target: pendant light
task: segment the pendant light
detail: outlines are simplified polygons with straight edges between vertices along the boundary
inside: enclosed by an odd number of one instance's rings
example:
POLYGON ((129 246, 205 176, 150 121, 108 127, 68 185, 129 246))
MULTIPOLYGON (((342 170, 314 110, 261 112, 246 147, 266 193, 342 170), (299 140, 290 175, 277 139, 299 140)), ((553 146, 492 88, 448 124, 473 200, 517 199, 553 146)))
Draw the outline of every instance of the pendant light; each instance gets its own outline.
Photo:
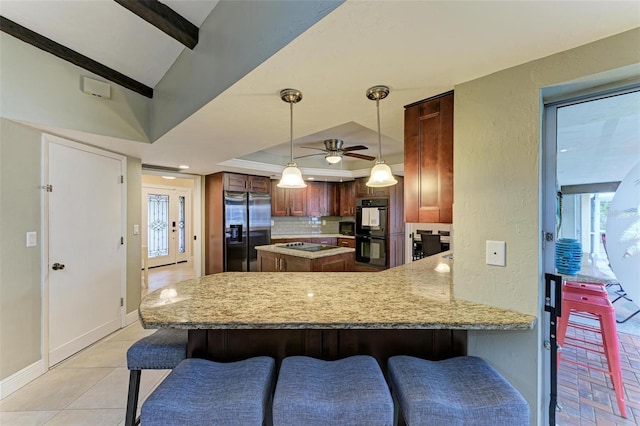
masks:
POLYGON ((303 188, 307 186, 302 177, 301 171, 293 160, 293 104, 299 102, 302 98, 302 93, 295 89, 284 89, 280 91, 280 96, 283 101, 290 104, 290 162, 286 164, 286 167, 283 171, 281 179, 277 185, 278 187, 285 188, 303 188))
POLYGON ((378 159, 374 167, 372 168, 370 177, 366 185, 370 187, 385 187, 397 184, 397 181, 392 174, 390 167, 381 159, 381 137, 380 124, 379 101, 387 97, 390 91, 389 87, 381 85, 371 87, 367 90, 366 95, 369 100, 376 100, 378 132, 378 138, 379 146, 378 159))

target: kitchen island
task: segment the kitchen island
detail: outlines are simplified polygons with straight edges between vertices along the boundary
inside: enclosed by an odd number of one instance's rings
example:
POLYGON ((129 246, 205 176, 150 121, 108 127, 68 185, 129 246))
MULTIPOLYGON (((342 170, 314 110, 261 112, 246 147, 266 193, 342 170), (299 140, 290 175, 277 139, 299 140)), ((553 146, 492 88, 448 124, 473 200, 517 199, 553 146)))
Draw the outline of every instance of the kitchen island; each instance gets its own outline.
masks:
POLYGON ((377 358, 383 369, 389 356, 404 354, 431 359, 442 359, 466 354, 466 330, 531 330, 537 322, 534 316, 465 301, 453 298, 451 272, 454 263, 440 254, 381 272, 370 273, 221 273, 183 281, 152 292, 142 300, 139 310, 140 319, 144 328, 174 328, 189 329, 188 355, 221 361, 232 361, 258 355, 269 355, 279 360, 288 355, 306 355, 326 359, 337 359, 356 354, 369 354, 377 358))
POLYGON ((355 249, 327 245, 297 242, 256 246, 257 254, 258 271, 264 272, 354 272, 355 258, 355 249))

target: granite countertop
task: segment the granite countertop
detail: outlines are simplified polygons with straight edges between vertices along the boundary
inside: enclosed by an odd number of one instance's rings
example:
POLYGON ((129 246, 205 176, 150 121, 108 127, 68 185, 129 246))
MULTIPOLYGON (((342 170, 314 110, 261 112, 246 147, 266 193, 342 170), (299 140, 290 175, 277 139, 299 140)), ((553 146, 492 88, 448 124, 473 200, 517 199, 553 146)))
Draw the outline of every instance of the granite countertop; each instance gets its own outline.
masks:
POLYGON ((271 239, 285 239, 306 238, 338 238, 355 239, 355 236, 344 235, 342 234, 318 233, 313 234, 293 234, 271 235, 271 239))
POLYGON ((285 247, 286 243, 281 244, 275 244, 259 246, 254 247, 256 250, 269 252, 298 257, 309 259, 315 259, 324 257, 350 253, 354 253, 355 249, 353 248, 337 247, 330 249, 313 252, 293 249, 285 247))
POLYGON ((138 311, 144 328, 223 329, 408 329, 523 330, 533 328, 536 323, 535 316, 469 302, 453 298, 451 272, 446 270, 452 268, 453 261, 442 257, 446 252, 381 272, 303 273, 248 273, 230 272, 211 275, 184 281, 161 288, 144 297, 138 311))

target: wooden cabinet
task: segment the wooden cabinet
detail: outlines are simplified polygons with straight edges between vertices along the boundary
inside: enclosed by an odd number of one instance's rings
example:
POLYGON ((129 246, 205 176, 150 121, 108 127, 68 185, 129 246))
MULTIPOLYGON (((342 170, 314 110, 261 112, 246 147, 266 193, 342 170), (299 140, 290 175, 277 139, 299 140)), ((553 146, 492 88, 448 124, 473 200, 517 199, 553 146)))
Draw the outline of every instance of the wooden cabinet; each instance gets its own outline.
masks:
POLYGON ((328 184, 325 182, 308 182, 306 190, 306 204, 307 216, 329 216, 329 211, 328 204, 329 199, 328 195, 328 184))
POLYGON ((341 216, 340 196, 340 183, 327 183, 327 199, 328 216, 341 216))
POLYGON ((379 188, 369 187, 366 184, 369 179, 368 175, 367 177, 358 178, 355 182, 356 190, 356 198, 384 198, 389 197, 389 187, 383 187, 379 188))
POLYGON ((355 239, 347 238, 337 238, 337 244, 340 248, 341 247, 355 248, 355 239))
POLYGON ((269 193, 271 188, 270 181, 268 177, 248 175, 232 173, 224 173, 224 190, 231 191, 262 193, 269 193))
POLYGON ((405 221, 415 223, 452 223, 453 187, 453 116, 454 96, 452 91, 405 107, 405 130, 404 153, 405 193, 405 221))
POLYGON ((355 216, 355 182, 352 181, 348 182, 341 182, 339 190, 340 216, 355 216))
POLYGON ((258 250, 258 270, 261 272, 349 272, 354 270, 355 257, 355 253, 345 253, 312 259, 270 252, 263 250, 258 250))
POLYGON ((306 188, 281 188, 277 187, 277 181, 273 180, 271 184, 271 204, 272 216, 307 216, 307 201, 306 188))

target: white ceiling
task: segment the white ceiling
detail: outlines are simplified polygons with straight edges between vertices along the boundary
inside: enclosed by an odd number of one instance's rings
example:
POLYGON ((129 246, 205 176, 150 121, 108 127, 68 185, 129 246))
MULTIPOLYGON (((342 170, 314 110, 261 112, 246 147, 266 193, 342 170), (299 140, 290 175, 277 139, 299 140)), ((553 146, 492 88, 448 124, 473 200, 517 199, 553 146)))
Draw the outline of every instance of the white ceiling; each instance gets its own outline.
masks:
MULTIPOLYGON (((206 105, 152 144, 132 142, 77 132, 72 129, 46 128, 59 134, 141 158, 144 163, 172 167, 188 163, 191 173, 206 174, 240 165, 250 172, 268 175, 280 170, 289 157, 289 105, 281 101, 278 94, 281 89, 291 87, 301 90, 305 98, 294 106, 294 157, 311 153, 299 146, 321 145, 323 138, 342 138, 346 146, 364 144, 370 149, 359 153, 377 156, 377 143, 375 103, 365 97, 366 88, 379 84, 389 85, 392 93, 380 103, 383 139, 382 155, 390 164, 402 163, 403 148, 403 105, 453 89, 455 85, 513 66, 556 53, 640 26, 640 3, 633 1, 360 1, 350 0, 340 6, 206 105), (250 161, 233 163, 235 158, 250 161)), ((160 79, 184 47, 141 20, 111 0, 83 1, 3 1, 1 11, 4 16, 74 49, 75 43, 84 42, 87 56, 152 86, 160 79), (131 35, 141 46, 133 46, 131 35)), ((173 0, 164 2, 197 25, 201 24, 217 2, 173 0)), ((336 169, 325 164, 321 157, 298 160, 306 174, 336 169)), ((351 170, 367 170, 371 162, 347 159, 342 167, 351 170)))

